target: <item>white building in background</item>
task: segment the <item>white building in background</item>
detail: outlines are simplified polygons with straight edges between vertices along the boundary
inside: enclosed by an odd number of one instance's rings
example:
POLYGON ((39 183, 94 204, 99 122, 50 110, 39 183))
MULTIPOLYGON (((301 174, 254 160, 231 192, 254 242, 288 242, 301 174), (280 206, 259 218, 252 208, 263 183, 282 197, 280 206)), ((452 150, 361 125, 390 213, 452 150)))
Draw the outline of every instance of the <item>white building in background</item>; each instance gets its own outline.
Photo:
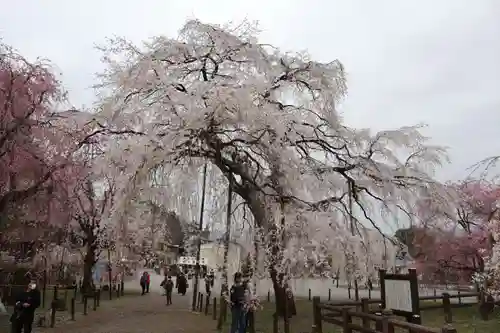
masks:
MULTIPOLYGON (((215 272, 221 271, 224 261, 224 245, 218 242, 208 242, 201 245, 200 257, 202 258, 208 270, 212 270, 215 272)), ((236 272, 241 270, 242 262, 246 254, 242 246, 235 242, 230 242, 228 254, 228 273, 230 277, 236 272)))

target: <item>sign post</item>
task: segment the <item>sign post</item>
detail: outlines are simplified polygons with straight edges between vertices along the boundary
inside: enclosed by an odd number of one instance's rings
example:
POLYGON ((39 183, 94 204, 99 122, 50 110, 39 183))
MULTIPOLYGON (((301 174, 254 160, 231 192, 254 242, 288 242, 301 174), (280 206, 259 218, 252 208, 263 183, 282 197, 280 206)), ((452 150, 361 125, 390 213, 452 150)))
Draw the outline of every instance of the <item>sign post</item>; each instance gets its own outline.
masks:
POLYGON ((417 274, 415 269, 409 269, 407 274, 390 274, 381 269, 379 272, 381 297, 383 309, 387 309, 392 310, 394 314, 406 317, 408 322, 416 324, 421 324, 420 310, 419 305, 419 295, 417 274))

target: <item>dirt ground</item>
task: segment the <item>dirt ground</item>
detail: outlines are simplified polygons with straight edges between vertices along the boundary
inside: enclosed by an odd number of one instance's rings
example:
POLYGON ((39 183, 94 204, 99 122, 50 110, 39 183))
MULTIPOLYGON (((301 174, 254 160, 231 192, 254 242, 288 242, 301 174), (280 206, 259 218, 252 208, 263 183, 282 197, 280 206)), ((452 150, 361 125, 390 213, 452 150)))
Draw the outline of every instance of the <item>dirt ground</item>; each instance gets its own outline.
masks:
POLYGON ((165 297, 157 293, 151 293, 143 296, 125 297, 115 301, 95 312, 89 312, 88 316, 79 318, 74 322, 66 323, 54 328, 47 328, 35 331, 42 333, 142 333, 204 333, 214 331, 216 326, 216 321, 212 320, 210 316, 191 312, 189 304, 191 299, 190 295, 182 296, 174 294, 173 305, 167 307, 165 297))

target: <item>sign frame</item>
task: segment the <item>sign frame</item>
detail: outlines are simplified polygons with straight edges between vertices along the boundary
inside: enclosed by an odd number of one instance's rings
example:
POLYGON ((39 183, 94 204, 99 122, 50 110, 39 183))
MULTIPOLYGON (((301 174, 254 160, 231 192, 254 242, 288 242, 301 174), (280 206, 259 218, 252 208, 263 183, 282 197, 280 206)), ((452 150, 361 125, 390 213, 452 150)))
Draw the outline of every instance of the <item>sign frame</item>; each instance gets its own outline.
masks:
POLYGON ((386 310, 387 302, 387 297, 396 296, 398 295, 390 295, 386 293, 386 281, 408 281, 409 285, 409 289, 411 300, 410 299, 411 307, 411 311, 408 311, 400 309, 391 309, 395 315, 403 316, 406 317, 407 321, 416 324, 421 324, 420 310, 419 305, 419 296, 418 281, 417 276, 416 269, 410 267, 407 274, 402 274, 388 273, 383 269, 379 269, 380 292, 381 296, 382 308, 386 310))

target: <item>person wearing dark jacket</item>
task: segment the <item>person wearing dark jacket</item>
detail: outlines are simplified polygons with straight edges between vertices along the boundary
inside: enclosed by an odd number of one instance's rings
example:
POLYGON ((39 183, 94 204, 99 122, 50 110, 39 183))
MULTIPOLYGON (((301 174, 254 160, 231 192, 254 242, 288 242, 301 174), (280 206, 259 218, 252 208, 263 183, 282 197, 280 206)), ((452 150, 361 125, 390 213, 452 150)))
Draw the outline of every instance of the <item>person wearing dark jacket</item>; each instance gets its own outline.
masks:
POLYGON ((246 329, 246 305, 248 290, 246 284, 243 283, 242 278, 242 274, 238 271, 234 276, 234 283, 230 290, 231 312, 232 315, 231 320, 231 328, 230 333, 245 333, 246 329))
POLYGON ((211 288, 213 287, 214 279, 213 275, 210 274, 205 277, 205 288, 207 296, 210 297, 211 293, 211 288))
POLYGON ((178 292, 178 294, 185 295, 187 290, 187 281, 186 276, 182 273, 181 273, 177 276, 176 280, 176 284, 178 292))
POLYGON ((19 295, 16 301, 14 312, 11 317, 12 329, 12 333, 31 333, 34 320, 35 310, 40 306, 41 300, 41 295, 38 289, 35 281, 31 281, 29 285, 27 290, 19 295))
POLYGON ((147 272, 143 272, 142 277, 141 275, 140 281, 141 291, 142 291, 141 295, 145 295, 146 291, 147 283, 147 272))
POLYGON ((161 286, 162 287, 165 289, 165 292, 167 303, 166 305, 171 305, 172 303, 172 292, 174 284, 173 283, 170 276, 165 276, 165 279, 162 281, 161 286))

